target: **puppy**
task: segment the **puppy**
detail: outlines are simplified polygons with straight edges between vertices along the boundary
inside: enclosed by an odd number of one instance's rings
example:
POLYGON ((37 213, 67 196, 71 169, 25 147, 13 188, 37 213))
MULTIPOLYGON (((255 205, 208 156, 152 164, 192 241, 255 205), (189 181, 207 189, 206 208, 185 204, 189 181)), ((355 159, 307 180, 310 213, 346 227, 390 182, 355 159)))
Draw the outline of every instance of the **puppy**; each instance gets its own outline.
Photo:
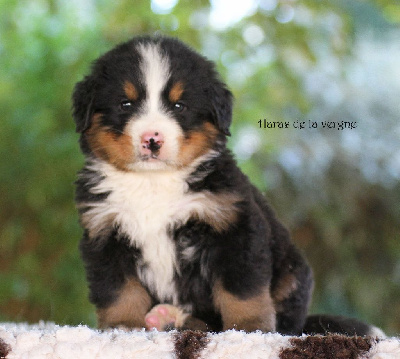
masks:
POLYGON ((178 40, 162 37, 139 37, 118 46, 98 59, 93 65, 91 73, 76 85, 73 96, 73 114, 86 162, 76 181, 76 201, 84 234, 80 246, 90 288, 90 299, 97 309, 98 323, 101 328, 122 326, 130 328, 153 327, 162 330, 168 325, 178 328, 203 329, 218 331, 230 329, 297 334, 301 332, 305 322, 313 285, 312 272, 304 259, 291 241, 288 231, 278 220, 265 199, 240 170, 226 144, 232 117, 232 94, 218 76, 213 64, 178 40))

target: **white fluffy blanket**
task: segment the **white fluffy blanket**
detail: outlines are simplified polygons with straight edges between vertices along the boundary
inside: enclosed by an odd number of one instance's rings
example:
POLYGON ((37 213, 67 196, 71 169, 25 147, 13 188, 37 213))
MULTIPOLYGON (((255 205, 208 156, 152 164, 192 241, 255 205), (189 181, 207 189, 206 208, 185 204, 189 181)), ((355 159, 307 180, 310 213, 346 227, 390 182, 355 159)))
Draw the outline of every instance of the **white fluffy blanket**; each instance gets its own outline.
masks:
POLYGON ((71 327, 42 322, 36 325, 32 325, 8 323, 0 323, 0 358, 49 359, 55 358, 60 359, 101 359, 137 358, 142 359, 190 359, 194 358, 213 359, 219 358, 228 359, 242 358, 249 359, 257 358, 268 359, 339 359, 343 358, 400 359, 400 338, 379 339, 375 338, 347 337, 338 335, 324 336, 311 336, 293 337, 276 334, 248 333, 233 330, 221 333, 207 333, 192 331, 175 332, 139 331, 125 332, 120 330, 98 331, 85 326, 71 327))

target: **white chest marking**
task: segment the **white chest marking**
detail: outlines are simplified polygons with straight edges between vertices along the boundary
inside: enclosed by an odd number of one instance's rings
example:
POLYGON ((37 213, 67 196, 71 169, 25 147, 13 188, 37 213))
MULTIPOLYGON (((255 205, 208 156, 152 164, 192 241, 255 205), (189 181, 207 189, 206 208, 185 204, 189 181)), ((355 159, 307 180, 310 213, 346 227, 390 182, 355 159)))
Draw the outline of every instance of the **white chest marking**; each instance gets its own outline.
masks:
POLYGON ((150 290, 158 295, 160 301, 171 301, 177 303, 173 279, 174 274, 177 268, 176 261, 175 245, 173 241, 168 235, 168 229, 173 223, 182 222, 188 219, 193 210, 191 204, 191 195, 187 194, 187 183, 183 180, 184 174, 180 172, 136 173, 127 173, 116 170, 110 165, 103 163, 96 163, 96 170, 101 169, 101 173, 105 175, 105 179, 91 191, 95 193, 111 192, 106 200, 100 203, 92 204, 91 214, 92 222, 100 225, 106 219, 112 218, 113 225, 118 226, 120 233, 127 236, 133 245, 141 250, 144 265, 138 274, 141 281, 147 284, 150 290))

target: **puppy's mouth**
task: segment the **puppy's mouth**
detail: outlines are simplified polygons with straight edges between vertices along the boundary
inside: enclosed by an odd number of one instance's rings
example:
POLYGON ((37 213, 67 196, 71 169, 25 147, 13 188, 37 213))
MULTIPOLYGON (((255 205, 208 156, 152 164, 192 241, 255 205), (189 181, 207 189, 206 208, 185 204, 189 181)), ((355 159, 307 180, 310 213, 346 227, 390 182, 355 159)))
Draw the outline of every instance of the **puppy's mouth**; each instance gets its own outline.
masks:
POLYGON ((152 153, 148 155, 141 155, 140 158, 141 161, 145 161, 152 162, 157 161, 164 162, 164 160, 160 159, 159 156, 159 152, 157 153, 152 153))
POLYGON ((176 163, 167 157, 166 158, 162 152, 155 152, 157 151, 146 154, 140 154, 135 162, 130 165, 130 169, 136 171, 154 171, 170 169, 176 168, 176 163))

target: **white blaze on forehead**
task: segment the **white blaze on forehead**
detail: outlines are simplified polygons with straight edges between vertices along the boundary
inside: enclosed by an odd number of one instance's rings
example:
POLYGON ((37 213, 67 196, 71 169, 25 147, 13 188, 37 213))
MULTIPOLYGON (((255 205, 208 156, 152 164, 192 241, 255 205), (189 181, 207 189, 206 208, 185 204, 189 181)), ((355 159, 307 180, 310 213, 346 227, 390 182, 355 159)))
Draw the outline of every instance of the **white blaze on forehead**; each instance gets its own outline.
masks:
POLYGON ((160 110, 161 106, 161 92, 165 86, 169 76, 169 63, 168 58, 162 55, 161 50, 157 44, 139 44, 138 50, 142 56, 143 60, 141 64, 141 68, 144 79, 147 92, 147 99, 146 103, 148 107, 146 109, 148 112, 160 110))
POLYGON ((146 96, 141 113, 128 125, 127 130, 131 137, 136 156, 139 160, 132 163, 129 167, 132 171, 164 170, 178 165, 177 161, 180 148, 180 141, 183 137, 183 131, 175 119, 163 107, 161 94, 169 78, 170 73, 170 69, 168 57, 163 55, 159 45, 150 43, 151 44, 140 44, 137 48, 142 57, 140 67, 145 88, 146 88, 146 96), (142 134, 147 132, 161 133, 164 138, 164 142, 158 156, 159 162, 151 162, 140 159, 141 139, 142 134))

